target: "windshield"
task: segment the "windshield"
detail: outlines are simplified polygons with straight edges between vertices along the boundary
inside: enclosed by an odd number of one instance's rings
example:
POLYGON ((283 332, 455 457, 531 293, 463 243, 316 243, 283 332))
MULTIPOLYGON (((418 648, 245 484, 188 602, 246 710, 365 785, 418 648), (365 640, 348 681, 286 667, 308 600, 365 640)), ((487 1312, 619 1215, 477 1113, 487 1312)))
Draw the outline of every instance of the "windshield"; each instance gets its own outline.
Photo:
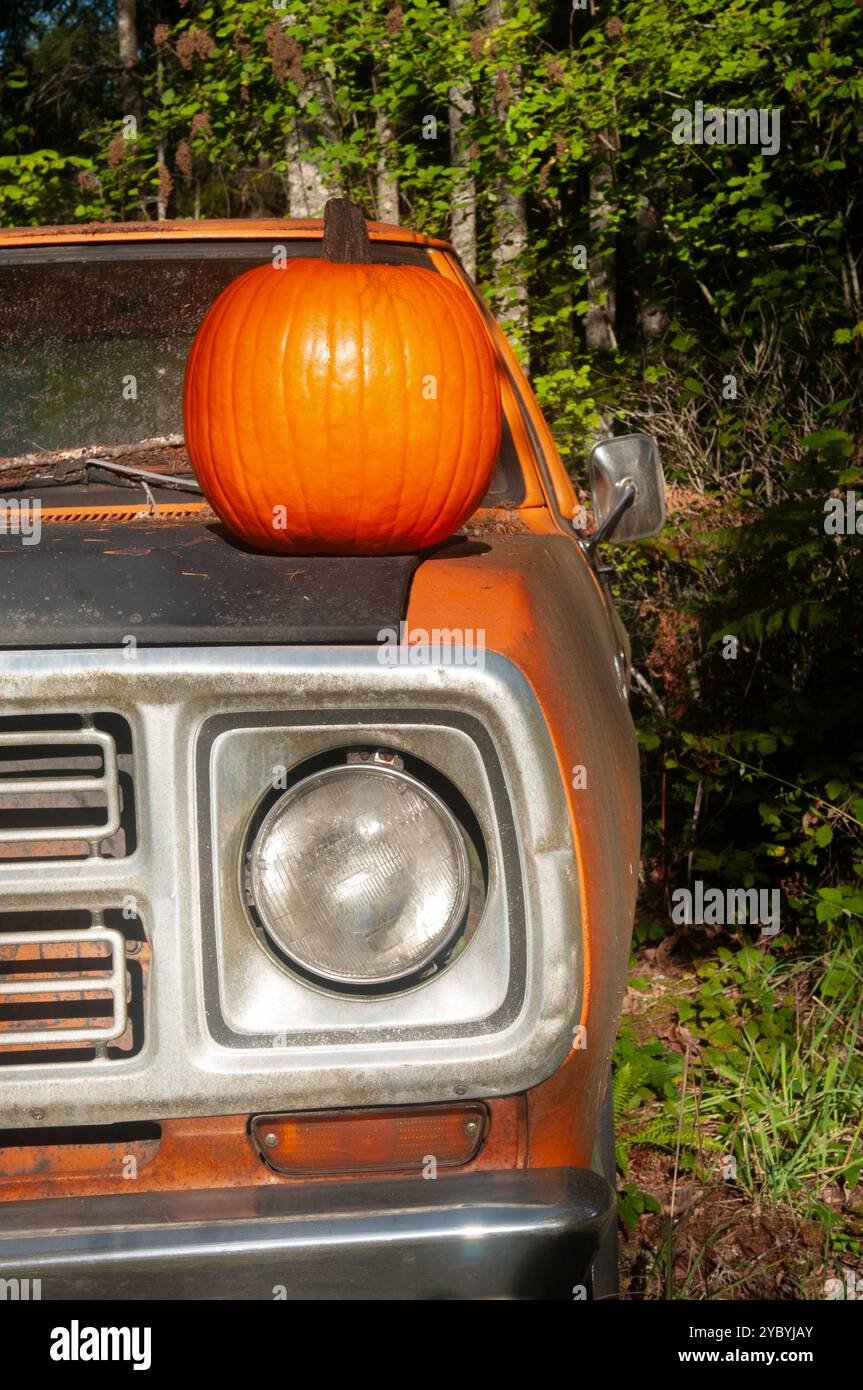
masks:
MULTIPOLYGON (((158 439, 182 442, 182 387, 186 357, 195 334, 213 300, 236 277, 256 266, 273 262, 274 253, 298 258, 320 255, 320 241, 266 242, 133 243, 14 249, 0 252, 0 460, 82 448, 129 445, 158 439)), ((521 473, 505 420, 501 454, 487 502, 519 502, 524 494, 521 473)), ((372 244, 374 261, 432 267, 423 248, 372 244)))

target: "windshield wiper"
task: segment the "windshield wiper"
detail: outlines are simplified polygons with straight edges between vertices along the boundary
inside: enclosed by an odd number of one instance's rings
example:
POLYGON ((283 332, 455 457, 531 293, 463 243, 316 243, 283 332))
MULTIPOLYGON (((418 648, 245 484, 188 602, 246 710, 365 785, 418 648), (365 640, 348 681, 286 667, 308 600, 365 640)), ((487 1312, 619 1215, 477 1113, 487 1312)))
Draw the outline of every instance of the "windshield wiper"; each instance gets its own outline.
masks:
POLYGON ((146 439, 134 444, 82 447, 71 449, 45 450, 14 457, 0 458, 0 491, 19 490, 25 486, 34 487, 69 486, 77 483, 108 482, 122 486, 133 486, 139 482, 146 490, 149 485, 201 493, 200 487, 192 472, 160 472, 157 467, 148 469, 117 462, 117 458, 159 454, 167 450, 176 451, 179 456, 167 462, 189 464, 181 434, 146 439))
MULTIPOLYGON (((121 464, 98 457, 86 459, 85 468, 88 474, 102 470, 122 475, 134 480, 171 488, 193 491, 200 494, 202 490, 196 479, 192 476, 159 473, 121 464)), ((101 479, 91 478, 96 482, 101 479)))

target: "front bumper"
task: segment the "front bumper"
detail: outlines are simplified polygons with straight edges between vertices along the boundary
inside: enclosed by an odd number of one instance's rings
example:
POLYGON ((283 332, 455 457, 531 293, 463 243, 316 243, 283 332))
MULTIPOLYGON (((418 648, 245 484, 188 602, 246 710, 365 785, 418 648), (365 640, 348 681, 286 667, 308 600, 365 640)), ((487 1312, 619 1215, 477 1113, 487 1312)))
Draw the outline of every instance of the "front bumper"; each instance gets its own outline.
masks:
POLYGON ((42 1300, 311 1300, 568 1299, 585 1280, 592 1256, 614 1213, 614 1194, 605 1179, 590 1170, 563 1168, 449 1175, 434 1181, 417 1178, 325 1183, 202 1192, 178 1192, 12 1203, 2 1208, 0 1279, 41 1280, 42 1300))

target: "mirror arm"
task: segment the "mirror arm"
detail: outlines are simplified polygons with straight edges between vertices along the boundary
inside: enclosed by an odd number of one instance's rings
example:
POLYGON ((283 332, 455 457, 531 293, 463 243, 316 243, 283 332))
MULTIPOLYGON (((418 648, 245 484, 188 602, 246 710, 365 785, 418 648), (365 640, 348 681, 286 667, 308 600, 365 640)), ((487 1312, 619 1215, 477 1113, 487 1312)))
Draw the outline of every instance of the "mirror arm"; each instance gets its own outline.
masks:
POLYGON ((592 559, 595 551, 599 544, 610 538, 622 516, 633 503, 636 496, 636 486, 630 482, 621 497, 594 533, 585 543, 585 549, 588 557, 592 559))

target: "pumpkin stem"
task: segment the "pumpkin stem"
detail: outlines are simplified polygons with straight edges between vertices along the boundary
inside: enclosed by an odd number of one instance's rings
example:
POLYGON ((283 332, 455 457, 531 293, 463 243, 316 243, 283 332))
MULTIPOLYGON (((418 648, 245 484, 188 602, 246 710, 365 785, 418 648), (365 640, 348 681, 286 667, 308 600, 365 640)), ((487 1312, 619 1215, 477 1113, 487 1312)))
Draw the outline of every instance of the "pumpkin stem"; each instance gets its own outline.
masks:
POLYGON ((344 263, 367 263, 371 261, 371 247, 365 220, 359 207, 347 199, 337 197, 327 200, 324 211, 323 255, 330 261, 344 263))

